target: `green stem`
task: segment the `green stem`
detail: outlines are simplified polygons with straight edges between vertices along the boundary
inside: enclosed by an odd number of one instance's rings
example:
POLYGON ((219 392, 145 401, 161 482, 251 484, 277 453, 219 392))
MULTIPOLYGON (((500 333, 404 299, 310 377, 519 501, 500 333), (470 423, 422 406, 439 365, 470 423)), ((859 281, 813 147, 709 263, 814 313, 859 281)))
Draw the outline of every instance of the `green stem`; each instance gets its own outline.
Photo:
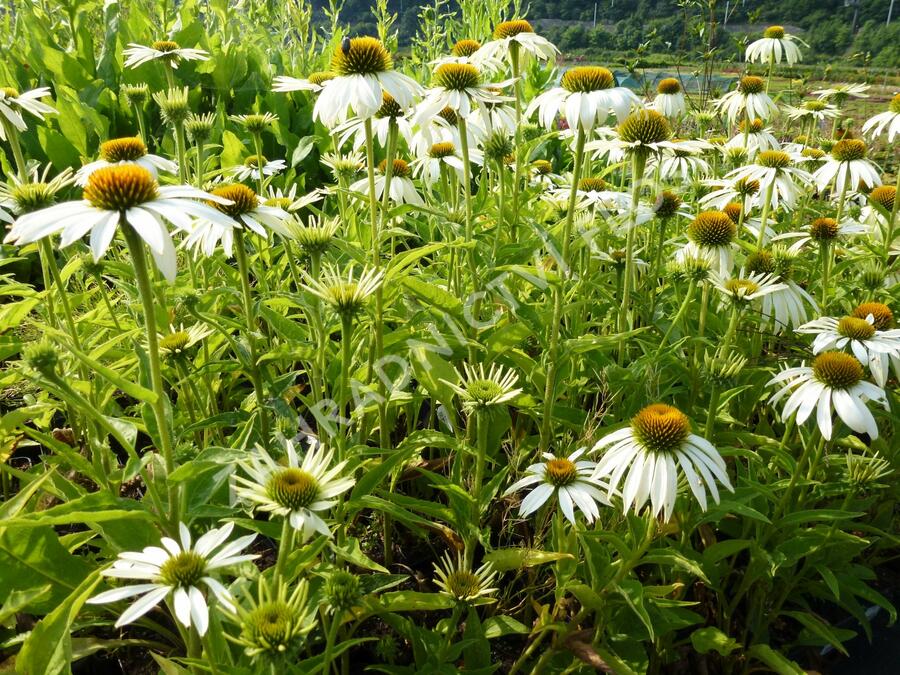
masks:
POLYGON ((765 196, 761 213, 759 231, 757 239, 757 249, 762 250, 764 243, 767 222, 770 209, 770 205, 775 183, 774 179, 769 182, 766 188, 765 196))
POLYGON ((676 325, 680 323, 685 313, 693 298, 696 282, 691 278, 683 301, 677 313, 666 332, 663 336, 656 354, 657 359, 661 356, 664 349, 667 344, 672 331, 676 325))
MULTIPOLYGON (((629 328, 629 311, 631 307, 631 295, 634 285, 634 254, 636 231, 636 221, 641 182, 644 172, 647 156, 645 152, 637 150, 632 153, 632 191, 626 243, 626 257, 621 309, 619 313, 618 328, 619 333, 624 334, 629 328)), ((625 338, 621 336, 619 344, 619 359, 621 364, 624 358, 625 344, 625 338)))
POLYGON ((288 558, 293 551, 296 532, 291 525, 288 516, 283 519, 281 536, 278 545, 278 550, 274 575, 276 581, 280 580, 286 585, 290 582, 285 576, 284 570, 288 558))
POLYGON ((1 122, 12 151, 17 168, 19 180, 23 182, 27 180, 27 164, 22 151, 19 139, 19 131, 9 121, 3 118, 1 122))
POLYGON ((40 246, 51 276, 59 294, 61 304, 68 331, 75 347, 80 350, 81 345, 65 286, 60 273, 50 239, 49 237, 45 237, 40 240, 40 246))

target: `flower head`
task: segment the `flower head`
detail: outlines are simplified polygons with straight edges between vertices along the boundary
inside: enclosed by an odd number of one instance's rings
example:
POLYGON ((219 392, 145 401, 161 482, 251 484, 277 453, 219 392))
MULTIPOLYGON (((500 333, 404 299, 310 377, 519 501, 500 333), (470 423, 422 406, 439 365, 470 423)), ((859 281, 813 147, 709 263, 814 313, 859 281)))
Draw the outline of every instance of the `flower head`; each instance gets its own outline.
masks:
POLYGON ((374 293, 383 282, 384 276, 383 271, 364 267, 357 278, 353 265, 347 268, 346 273, 336 266, 330 264, 325 266, 316 280, 306 274, 304 288, 311 293, 321 299, 340 315, 353 316, 361 312, 367 299, 374 293))
POLYGON ((7 140, 8 125, 20 131, 28 130, 22 113, 26 112, 42 120, 44 115, 57 113, 56 109, 40 100, 50 95, 50 87, 43 87, 20 93, 17 89, 10 87, 2 87, 0 91, 0 140, 7 140))
POLYGON ((449 596, 459 603, 470 603, 497 592, 498 589, 490 587, 496 580, 497 575, 490 562, 481 565, 478 569, 473 571, 465 561, 461 553, 457 553, 456 559, 451 558, 449 553, 445 551, 440 564, 434 562, 435 582, 441 593, 449 596))
POLYGON ((308 603, 308 581, 301 579, 294 582, 292 591, 283 581, 268 582, 260 575, 255 598, 249 592, 245 595, 247 607, 239 603, 232 617, 242 630, 234 642, 244 647, 244 653, 252 659, 277 656, 290 651, 300 638, 310 632, 316 625, 314 610, 308 603))
POLYGON ((130 42, 124 53, 125 59, 124 66, 128 68, 136 68, 145 63, 156 60, 161 61, 173 69, 178 68, 181 61, 199 60, 203 61, 208 60, 209 56, 207 52, 201 49, 191 48, 183 48, 176 42, 169 40, 154 41, 149 47, 130 42))

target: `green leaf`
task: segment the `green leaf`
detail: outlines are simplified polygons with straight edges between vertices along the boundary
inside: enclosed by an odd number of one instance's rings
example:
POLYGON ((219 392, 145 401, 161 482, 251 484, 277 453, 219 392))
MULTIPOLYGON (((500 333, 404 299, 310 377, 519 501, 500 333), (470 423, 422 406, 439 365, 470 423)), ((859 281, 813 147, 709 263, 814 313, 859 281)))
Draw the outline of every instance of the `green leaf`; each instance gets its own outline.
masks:
POLYGON ((401 280, 402 285, 420 300, 433 307, 449 314, 460 320, 463 315, 463 304, 458 298, 434 284, 426 282, 417 277, 407 276, 401 280))
POLYGON ((810 632, 831 646, 845 656, 850 656, 843 644, 842 641, 834 631, 832 627, 816 616, 810 613, 795 611, 782 611, 781 614, 793 618, 805 627, 810 632))
POLYGON ((433 611, 453 608, 454 600, 447 595, 436 593, 428 593, 412 591, 396 591, 383 594, 380 598, 381 605, 387 611, 397 612, 418 611, 433 611))
POLYGON ((133 500, 116 497, 106 492, 95 492, 50 508, 8 520, 3 523, 5 527, 13 528, 28 527, 32 528, 50 525, 67 525, 77 523, 95 523, 135 518, 147 520, 151 520, 152 516, 141 503, 133 500))
POLYGON ((386 568, 372 560, 362 552, 358 538, 352 537, 339 544, 331 542, 331 548, 338 557, 358 567, 365 569, 383 573, 389 572, 386 568))
POLYGON ((537 566, 562 560, 572 560, 576 558, 571 554, 525 548, 503 548, 492 551, 484 556, 484 561, 492 563, 495 571, 502 572, 537 566))
POLYGON ((714 650, 722 656, 727 656, 732 652, 741 646, 735 639, 728 636, 716 627, 706 627, 695 630, 691 635, 691 641, 694 648, 698 653, 705 654, 714 650))
POLYGON ((655 632, 649 614, 645 605, 644 590, 642 583, 636 580, 623 580, 614 588, 621 596, 647 629, 651 640, 655 639, 655 632))
POLYGON ((52 589, 50 585, 41 586, 13 592, 8 595, 0 609, 0 625, 5 624, 17 614, 27 609, 33 602, 47 599, 52 589))
POLYGON ((801 668, 794 662, 773 649, 769 645, 763 644, 759 644, 753 646, 745 652, 747 656, 759 660, 770 668, 779 675, 806 675, 806 671, 801 668))
POLYGON ((512 617, 504 615, 497 615, 486 618, 482 624, 485 637, 492 639, 513 634, 528 634, 529 630, 525 625, 512 617))

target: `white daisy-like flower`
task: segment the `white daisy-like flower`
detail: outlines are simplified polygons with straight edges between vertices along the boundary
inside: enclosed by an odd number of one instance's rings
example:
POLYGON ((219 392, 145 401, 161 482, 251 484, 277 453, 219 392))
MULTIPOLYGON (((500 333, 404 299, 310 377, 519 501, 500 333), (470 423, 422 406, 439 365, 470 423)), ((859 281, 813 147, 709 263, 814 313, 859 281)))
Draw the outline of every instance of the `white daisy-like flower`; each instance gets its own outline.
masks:
MULTIPOLYGON (((413 174, 423 180, 426 185, 432 186, 440 180, 442 167, 446 167, 445 170, 454 172, 461 180, 463 176, 463 161, 458 149, 450 142, 443 142, 432 145, 426 156, 418 157, 409 164, 413 174)), ((484 160, 483 154, 479 151, 470 149, 470 160, 473 164, 482 165, 484 160)))
POLYGON ((704 211, 697 215, 687 228, 688 242, 677 252, 676 259, 680 262, 687 258, 704 258, 709 261, 713 270, 723 274, 730 273, 734 265, 734 243, 737 233, 737 228, 734 222, 724 211, 704 211))
POLYGON ((233 523, 209 530, 192 545, 190 532, 184 523, 179 523, 179 541, 166 537, 161 538, 161 546, 147 546, 140 552, 122 552, 111 567, 100 573, 107 577, 139 580, 145 582, 104 592, 87 600, 88 604, 105 604, 142 595, 115 621, 116 628, 132 623, 146 614, 166 598, 171 597, 175 617, 179 623, 188 628, 194 627, 202 637, 209 627, 209 607, 202 586, 206 587, 226 610, 235 611, 234 599, 225 586, 211 575, 221 569, 255 559, 258 555, 240 554, 255 540, 255 533, 226 543, 234 527, 233 523))
POLYGON ((895 136, 900 136, 900 93, 894 95, 889 105, 889 109, 870 118, 862 125, 862 133, 874 139, 886 132, 888 143, 893 143, 895 136))
POLYGON ((309 447, 301 461, 292 440, 285 440, 286 465, 277 461, 259 445, 248 460, 240 465, 247 477, 237 473, 233 477, 235 494, 258 511, 267 512, 288 520, 292 528, 301 533, 302 540, 306 541, 316 532, 327 537, 331 537, 331 531, 321 514, 327 511, 337 503, 335 498, 350 489, 355 483, 354 479, 346 474, 347 461, 342 461, 333 465, 333 451, 324 449, 315 439, 309 438, 309 447))
POLYGON ((134 43, 130 43, 123 53, 125 57, 124 66, 128 68, 136 68, 145 63, 159 59, 173 69, 177 69, 181 61, 189 61, 193 60, 204 61, 209 59, 209 55, 205 50, 193 48, 183 48, 176 42, 170 40, 154 41, 150 46, 145 46, 134 43))
POLYGON ((321 299, 339 315, 354 315, 361 311, 366 301, 381 285, 384 279, 384 271, 373 268, 364 267, 357 277, 353 265, 348 266, 345 272, 335 265, 325 264, 318 277, 314 279, 304 271, 304 289, 321 299))
POLYGON ((713 189, 699 199, 699 204, 704 208, 711 208, 724 211, 727 205, 734 203, 740 205, 742 201, 744 210, 748 212, 758 205, 761 200, 759 193, 760 189, 759 181, 755 180, 725 178, 723 179, 705 179, 702 184, 713 189))
POLYGON ((799 107, 789 106, 785 106, 784 110, 790 120, 805 123, 813 122, 820 124, 829 119, 833 119, 840 114, 836 106, 830 104, 820 99, 811 99, 802 102, 799 107))
POLYGON ((285 170, 287 167, 285 160, 267 160, 264 156, 252 155, 245 160, 243 165, 233 167, 229 170, 235 179, 241 181, 250 179, 259 180, 273 176, 285 170))
POLYGON ((866 158, 867 152, 866 144, 858 139, 844 139, 836 143, 832 149, 830 157, 815 172, 812 177, 820 191, 834 184, 834 191, 838 194, 843 193, 845 189, 856 190, 859 185, 873 187, 881 184, 880 172, 877 166, 866 158))
POLYGON ((790 67, 802 60, 802 55, 796 43, 807 45, 794 35, 787 34, 782 26, 770 26, 764 32, 764 36, 748 45, 745 52, 745 59, 749 62, 772 63, 781 63, 783 57, 790 67))
POLYGON ((290 216, 282 208, 264 205, 254 190, 240 183, 224 184, 214 189, 211 194, 220 200, 216 205, 217 218, 200 218, 194 224, 184 242, 186 248, 200 251, 207 256, 212 256, 220 242, 227 257, 231 257, 233 249, 234 233, 235 228, 249 230, 264 238, 268 238, 268 231, 271 230, 282 236, 289 236, 289 232, 283 222, 290 216))
POLYGON ((449 552, 445 552, 440 563, 433 564, 436 577, 435 584, 442 593, 461 603, 469 603, 496 593, 498 589, 490 586, 496 581, 497 574, 493 569, 493 565, 489 562, 482 565, 474 572, 466 562, 462 554, 458 551, 455 560, 450 556, 449 552))
POLYGON ((444 384, 449 386, 459 397, 465 410, 469 412, 504 405, 515 399, 522 392, 522 388, 517 388, 518 376, 512 369, 508 369, 494 363, 486 370, 484 364, 474 364, 464 363, 459 374, 460 383, 441 380, 444 384))
POLYGON ((550 189, 558 187, 562 181, 562 177, 558 174, 554 173, 552 163, 547 160, 539 159, 531 162, 528 169, 531 184, 545 187, 550 189))
POLYGON ((42 120, 46 114, 55 114, 57 109, 39 100, 50 95, 50 87, 42 87, 20 93, 19 91, 11 87, 1 87, 0 92, 0 123, 0 140, 7 140, 6 123, 11 125, 21 132, 27 130, 27 125, 21 112, 26 112, 42 120))
POLYGON ((749 272, 742 268, 736 277, 712 272, 709 279, 713 287, 726 299, 732 302, 747 303, 784 289, 785 285, 779 281, 776 274, 749 272))
POLYGON ((900 329, 880 330, 875 328, 874 314, 870 314, 864 318, 846 316, 842 318, 824 317, 809 322, 797 328, 796 332, 815 335, 812 347, 814 355, 829 350, 850 351, 863 366, 868 366, 877 385, 884 388, 889 372, 889 363, 891 355, 900 356, 900 329))
POLYGON ((725 113, 729 121, 733 124, 748 116, 751 120, 757 118, 767 120, 778 114, 778 107, 765 92, 765 80, 759 77, 747 75, 741 78, 735 90, 729 92, 713 103, 719 111, 725 113))
MULTIPOLYGON (((783 284, 783 288, 764 295, 760 307, 760 313, 765 320, 774 322, 773 332, 779 334, 792 326, 799 326, 808 320, 809 311, 818 312, 818 305, 812 296, 791 278, 791 269, 797 253, 776 245, 772 251, 758 250, 749 255, 745 264, 747 271, 760 274, 773 274, 776 280, 783 284)), ((758 238, 758 230, 753 234, 758 238)))
POLYGON ((749 130, 745 131, 747 120, 741 120, 738 126, 738 131, 735 136, 728 140, 723 147, 724 149, 745 148, 751 157, 765 150, 779 150, 781 145, 772 132, 772 127, 766 127, 758 117, 750 123, 749 130))
POLYGON ((320 92, 326 82, 336 77, 336 73, 329 71, 312 72, 308 77, 303 79, 287 76, 276 76, 273 80, 273 92, 286 93, 296 91, 305 91, 320 92))
POLYGON ((326 153, 322 155, 320 161, 329 168, 334 179, 340 182, 341 178, 349 179, 359 174, 365 168, 365 159, 362 153, 354 151, 346 154, 332 153, 326 153))
POLYGON ((630 89, 616 85, 614 74, 606 68, 590 66, 577 66, 565 71, 559 85, 537 96, 529 105, 525 112, 526 118, 538 111, 538 118, 542 126, 549 129, 555 128, 555 122, 557 114, 563 114, 571 128, 579 127, 586 132, 590 132, 597 125, 604 125, 611 112, 615 114, 619 122, 625 119, 633 109, 642 107, 641 101, 630 89))
POLYGON ((526 66, 533 58, 544 62, 555 58, 560 52, 551 42, 536 34, 528 21, 520 19, 502 22, 496 25, 493 35, 494 39, 486 43, 473 54, 471 58, 475 64, 505 59, 512 63, 512 58, 517 58, 521 67, 526 66))
POLYGON ((56 203, 56 196, 63 189, 74 183, 74 176, 71 168, 67 167, 51 179, 49 174, 54 167, 49 162, 42 171, 39 166, 33 167, 27 179, 23 181, 14 173, 10 174, 7 182, 0 183, 0 220, 7 223, 12 224, 16 217, 51 206, 56 203))
POLYGON ((679 473, 683 474, 692 493, 703 510, 707 509, 707 490, 717 504, 720 499, 717 482, 733 492, 724 460, 718 450, 710 443, 698 435, 692 434, 690 421, 680 410, 667 404, 657 403, 645 407, 632 418, 629 425, 604 437, 593 446, 592 452, 605 450, 594 471, 595 479, 605 478, 609 480, 608 496, 621 485, 623 511, 627 512, 633 505, 636 513, 649 501, 654 515, 662 514, 667 522, 673 514, 678 492, 679 473))
POLYGON ((675 120, 680 118, 686 114, 687 110, 685 96, 679 80, 675 78, 663 78, 657 85, 657 94, 650 106, 658 112, 662 114, 670 120, 675 120))
POLYGON ((183 325, 177 327, 171 324, 167 333, 158 333, 158 339, 159 350, 161 354, 176 357, 184 354, 214 332, 212 328, 196 323, 185 329, 183 325))
MULTIPOLYGON (((411 179, 411 169, 408 163, 403 159, 395 158, 392 163, 392 175, 390 183, 390 199, 397 204, 403 204, 424 205, 424 201, 411 179)), ((375 188, 376 198, 380 201, 383 197, 387 181, 385 176, 386 160, 382 160, 379 166, 379 173, 375 179, 375 188)), ((364 177, 350 185, 350 190, 364 196, 369 195, 369 188, 368 179, 364 177)))
POLYGON ((25 215, 18 219, 5 238, 4 242, 24 245, 58 232, 62 233, 60 247, 68 246, 90 232, 90 245, 95 262, 104 255, 123 219, 147 244, 158 267, 168 281, 174 281, 176 274, 176 255, 171 236, 164 223, 168 221, 183 231, 191 231, 195 219, 203 219, 224 228, 231 219, 203 201, 223 206, 229 203, 227 198, 207 193, 190 186, 160 186, 148 169, 134 164, 121 164, 98 169, 89 176, 82 200, 62 203, 25 215))
MULTIPOLYGON (((502 133, 512 137, 515 133, 517 127, 515 110, 513 106, 507 104, 505 98, 501 101, 486 101, 482 107, 475 110, 469 120, 469 127, 473 131, 471 132, 481 143, 495 133, 502 133)), ((498 94, 502 91, 498 89, 498 94)))
POLYGON ((700 140, 677 140, 665 145, 659 158, 651 161, 650 166, 655 167, 656 163, 660 163, 660 177, 669 180, 680 179, 681 182, 687 183, 694 179, 698 179, 710 173, 710 166, 701 155, 714 147, 706 141, 700 140))
MULTIPOLYGON (((613 215, 617 212, 629 208, 631 201, 631 195, 625 192, 617 191, 600 177, 587 176, 580 178, 576 192, 576 210, 595 209, 606 215, 613 215)), ((568 172, 559 186, 552 189, 542 197, 546 200, 563 211, 568 208, 568 200, 571 193, 571 187, 572 175, 568 172)))
POLYGON ((803 424, 816 410, 816 422, 823 437, 829 441, 833 434, 833 415, 835 411, 850 429, 858 433, 866 433, 873 439, 878 437, 878 428, 873 415, 866 405, 867 400, 880 403, 888 410, 888 404, 884 390, 865 380, 863 367, 859 360, 845 352, 823 352, 813 359, 811 367, 804 366, 787 368, 770 380, 768 384, 777 386, 778 390, 769 400, 773 405, 790 393, 781 415, 785 420, 795 414, 797 424, 803 424))
POLYGON ((575 507, 582 512, 587 522, 591 523, 599 517, 598 503, 609 505, 608 495, 603 493, 613 494, 611 488, 605 483, 594 477, 596 463, 581 459, 586 450, 582 447, 566 457, 557 457, 550 453, 542 453, 543 461, 533 464, 527 467, 525 476, 510 487, 503 495, 507 496, 527 487, 535 485, 523 499, 519 509, 519 516, 526 517, 534 513, 554 496, 562 513, 572 524, 576 525, 575 507))
POLYGON ((370 37, 359 37, 343 43, 336 48, 331 60, 331 69, 338 75, 325 82, 314 107, 313 116, 330 128, 346 120, 350 111, 358 117, 364 119, 372 117, 382 105, 384 92, 389 93, 403 110, 408 109, 422 93, 422 88, 415 80, 394 70, 392 56, 378 39, 370 37))
POLYGON ((830 88, 812 91, 812 93, 821 99, 834 104, 840 106, 849 98, 869 98, 868 91, 871 85, 858 83, 842 83, 830 88))
POLYGON ((174 162, 163 157, 149 153, 146 144, 138 137, 122 137, 101 143, 99 151, 100 159, 82 166, 76 173, 76 183, 80 186, 86 186, 90 175, 98 169, 112 165, 125 164, 135 164, 148 170, 156 178, 159 171, 175 175, 178 171, 178 165, 174 162))
POLYGON ((481 71, 492 75, 501 72, 505 67, 505 63, 499 58, 482 55, 476 59, 475 55, 482 45, 479 41, 471 39, 461 39, 456 42, 451 49, 450 55, 442 56, 429 63, 432 68, 436 68, 446 63, 458 63, 475 65, 481 71))
MULTIPOLYGON (((384 92, 382 105, 370 120, 374 139, 383 149, 387 147, 390 129, 392 125, 396 126, 398 136, 406 142, 409 147, 414 146, 413 127, 406 113, 389 93, 384 92)), ((359 117, 351 117, 345 122, 337 126, 332 132, 338 137, 338 147, 342 147, 352 138, 354 152, 359 151, 364 147, 366 140, 366 120, 359 117)))
POLYGON ((417 106, 412 120, 415 125, 420 126, 446 108, 453 110, 459 118, 467 120, 474 112, 482 110, 488 105, 513 100, 503 94, 502 90, 512 84, 512 79, 496 83, 483 81, 481 73, 477 67, 471 64, 453 63, 446 63, 437 67, 432 78, 434 86, 426 92, 423 99, 417 106))
POLYGON ((813 243, 819 245, 828 245, 837 239, 859 235, 868 234, 867 225, 845 218, 840 221, 827 217, 821 217, 813 220, 807 229, 799 232, 790 232, 777 235, 773 237, 773 241, 779 241, 794 240, 789 249, 793 253, 799 252, 806 244, 813 243))
POLYGON ((774 210, 780 206, 787 209, 793 209, 802 194, 801 188, 812 181, 812 176, 796 164, 803 159, 798 153, 793 155, 783 150, 767 150, 759 153, 752 164, 738 168, 726 175, 726 179, 748 182, 758 182, 760 195, 764 197, 771 187, 769 206, 774 210))

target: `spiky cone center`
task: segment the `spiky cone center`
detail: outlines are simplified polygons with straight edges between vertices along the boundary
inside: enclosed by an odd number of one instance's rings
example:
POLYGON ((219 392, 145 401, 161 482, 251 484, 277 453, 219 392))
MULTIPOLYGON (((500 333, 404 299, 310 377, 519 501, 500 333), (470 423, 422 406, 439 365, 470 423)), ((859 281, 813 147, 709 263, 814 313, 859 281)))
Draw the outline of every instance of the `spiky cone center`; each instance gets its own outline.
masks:
POLYGON ((201 141, 206 139, 210 136, 213 126, 214 121, 212 115, 191 115, 185 122, 185 129, 193 140, 197 141, 201 141))
POLYGON ((346 51, 340 45, 336 48, 331 61, 331 70, 343 76, 356 75, 371 75, 391 70, 393 66, 392 57, 381 41, 373 37, 365 36, 351 39, 349 47, 346 51))
POLYGON ((147 147, 141 139, 136 136, 131 136, 124 138, 115 138, 100 144, 100 157, 111 164, 118 162, 132 162, 139 159, 147 154, 147 147))
POLYGON ((210 205, 229 216, 235 218, 251 212, 257 208, 258 204, 258 200, 256 192, 250 188, 240 183, 234 183, 215 188, 211 194, 231 201, 231 204, 222 204, 215 202, 210 202, 210 205))
POLYGON ((487 379, 477 379, 468 382, 465 386, 466 396, 468 399, 480 405, 488 405, 505 393, 504 389, 500 384, 493 380, 487 379))
POLYGON ((438 86, 448 90, 463 91, 467 89, 474 88, 478 86, 480 82, 480 74, 478 68, 471 64, 465 63, 446 63, 441 65, 435 70, 434 77, 434 83, 438 86))
POLYGON ((823 101, 815 99, 805 101, 802 105, 803 109, 813 112, 820 112, 826 109, 827 104, 823 101))
POLYGON ((841 336, 857 340, 867 340, 874 336, 876 330, 874 325, 863 319, 851 316, 847 316, 838 321, 837 331, 841 336))
POLYGON ((14 203, 19 214, 28 213, 42 209, 55 204, 55 190, 47 183, 39 182, 37 183, 28 183, 16 184, 10 192, 10 196, 14 203))
MULTIPOLYGON (((759 118, 755 118, 750 122, 749 129, 749 133, 758 133, 762 131, 764 127, 763 121, 759 118)), ((739 122, 739 131, 742 133, 747 130, 747 120, 745 119, 739 122)))
POLYGON ((287 197, 272 197, 265 200, 265 205, 270 207, 279 208, 283 210, 288 211, 293 202, 294 201, 287 197))
POLYGON ((671 127, 663 115, 653 110, 639 110, 629 115, 618 127, 619 138, 628 143, 639 143, 645 145, 664 141, 671 136, 671 127))
POLYGON ((612 72, 605 68, 594 66, 579 66, 568 69, 561 78, 561 86, 569 92, 590 92, 604 90, 612 88, 616 82, 612 72))
POLYGON ((382 97, 382 104, 374 116, 380 119, 389 118, 398 118, 403 116, 403 110, 400 105, 393 96, 386 92, 383 92, 382 97))
POLYGON ((539 175, 549 175, 552 171, 552 163, 547 160, 538 159, 532 162, 532 167, 535 172, 539 175))
POLYGON ((176 42, 169 40, 160 40, 158 41, 154 41, 151 45, 152 49, 162 52, 166 53, 173 52, 180 49, 180 45, 176 42))
POLYGON ((429 151, 429 156, 433 158, 442 158, 452 156, 455 150, 452 142, 440 142, 432 145, 429 151))
POLYGON ((765 91, 765 81, 763 78, 755 76, 743 76, 740 81, 738 87, 739 92, 745 95, 759 94, 765 91))
POLYGON ((644 448, 655 453, 671 453, 681 445, 687 438, 691 431, 691 426, 687 416, 675 407, 665 404, 651 404, 640 411, 632 418, 631 423, 633 434, 644 448))
POLYGON ((681 92, 682 88, 680 82, 675 78, 665 78, 660 80, 657 86, 657 93, 663 95, 673 95, 681 92))
POLYGON ((746 258, 745 266, 748 272, 767 274, 775 273, 777 268, 773 255, 768 251, 760 250, 752 253, 746 258))
POLYGON ((894 323, 894 316, 892 311, 886 304, 875 302, 868 302, 858 305, 851 313, 853 317, 864 319, 871 314, 874 319, 874 328, 877 330, 887 330, 893 327, 894 323))
POLYGON ((734 187, 735 192, 745 197, 752 196, 758 193, 760 189, 760 182, 757 180, 750 180, 743 178, 735 182, 734 187))
POLYGON ((455 111, 451 108, 445 106, 438 114, 441 118, 445 120, 448 124, 454 127, 458 124, 458 117, 455 111))
POLYGON ((494 31, 493 35, 495 39, 504 39, 514 37, 522 33, 533 33, 534 31, 530 23, 526 20, 518 19, 520 20, 514 20, 502 22, 496 25, 494 31))
POLYGON ((666 219, 674 216, 682 204, 682 200, 678 195, 671 191, 665 190, 660 193, 657 197, 654 204, 654 209, 656 217, 666 219))
POLYGON ((23 354, 25 362, 32 368, 43 374, 48 375, 54 373, 59 361, 59 353, 55 346, 49 342, 43 341, 41 342, 33 343, 26 348, 23 354))
POLYGON ((729 202, 724 206, 722 210, 736 225, 740 220, 741 215, 743 210, 740 203, 736 202, 729 202))
POLYGON ((731 243, 736 235, 736 225, 728 215, 721 211, 707 211, 699 214, 691 223, 688 228, 688 237, 697 245, 705 247, 717 247, 726 246, 731 243))
POLYGON ((838 236, 839 230, 839 224, 835 219, 824 217, 813 220, 810 225, 809 232, 811 238, 818 242, 829 242, 833 240, 838 236))
POLYGON ((880 186, 873 189, 869 194, 870 199, 880 205, 890 213, 893 209, 896 197, 896 188, 893 186, 880 186))
POLYGON ((165 560, 160 569, 160 577, 164 583, 171 586, 184 588, 198 585, 206 571, 206 560, 194 551, 183 551, 165 560))
POLYGON ((297 229, 294 234, 295 238, 302 247, 309 252, 318 253, 324 252, 328 247, 333 239, 333 235, 332 231, 323 227, 316 227, 304 226, 297 229))
POLYGON ((149 97, 149 86, 145 84, 140 84, 136 85, 124 85, 121 91, 130 104, 135 105, 143 104, 149 97))
POLYGON ((333 71, 316 71, 308 75, 307 79, 311 84, 320 86, 333 79, 338 75, 333 71))
POLYGON ((162 92, 158 92, 153 96, 159 106, 163 118, 167 123, 174 124, 186 121, 190 113, 188 102, 187 88, 180 89, 174 88, 162 92))
POLYGON ((724 146, 727 142, 729 138, 722 136, 712 136, 707 139, 709 143, 715 146, 724 146))
POLYGON ((627 261, 627 252, 623 249, 616 249, 609 252, 609 254, 614 266, 619 267, 624 267, 627 261))
POLYGON ((817 148, 804 148, 801 152, 802 156, 808 159, 813 160, 817 160, 822 158, 825 154, 823 151, 817 148))
POLYGON ((812 366, 814 377, 820 382, 825 384, 833 389, 846 389, 852 387, 863 379, 864 373, 862 365, 854 356, 839 351, 833 351, 820 354, 814 360, 812 366))
POLYGON ((260 605, 247 614, 243 626, 248 636, 252 642, 266 649, 280 652, 286 649, 288 641, 292 638, 293 628, 295 617, 293 609, 287 604, 281 601, 271 601, 260 605))
POLYGON ((764 32, 764 37, 771 39, 783 39, 785 35, 785 31, 783 27, 778 25, 774 25, 767 28, 764 32))
POLYGON ((500 161, 505 163, 505 158, 514 152, 514 148, 512 140, 504 131, 499 129, 494 131, 484 144, 484 153, 487 158, 496 161, 500 161))
POLYGON ((176 331, 162 337, 159 341, 159 348, 164 351, 174 353, 180 353, 187 347, 190 337, 186 331, 176 331))
MULTIPOLYGON (((392 175, 395 177, 409 177, 411 172, 408 163, 402 159, 393 159, 392 164, 392 175)), ((386 170, 386 160, 382 160, 379 164, 379 170, 383 175, 386 170)))
POLYGON ((274 473, 267 481, 266 490, 268 496, 280 506, 294 511, 308 507, 317 500, 319 493, 319 485, 315 477, 307 471, 297 468, 285 468, 274 473))
POLYGON ((555 458, 547 461, 545 465, 545 475, 547 482, 556 487, 564 487, 572 484, 577 480, 578 476, 577 468, 573 462, 566 458, 555 458))
POLYGON ((83 198, 96 208, 109 211, 122 211, 156 199, 158 195, 158 184, 150 172, 141 166, 130 164, 121 164, 101 168, 91 173, 83 193, 83 198))
POLYGON ((0 87, 0 93, 6 98, 10 99, 19 98, 20 92, 16 88, 12 87, 0 87))
POLYGON ((251 155, 246 158, 244 162, 244 166, 250 168, 257 169, 266 165, 267 161, 265 157, 261 155, 251 155))
POLYGON ((889 105, 889 111, 896 114, 900 114, 900 93, 894 95, 889 105))
POLYGON ((789 167, 792 162, 790 156, 785 152, 777 150, 768 150, 760 152, 756 160, 758 165, 766 168, 783 169, 789 167))
POLYGON ((324 588, 326 598, 333 609, 338 612, 343 612, 352 608, 358 601, 360 597, 360 582, 357 576, 344 570, 337 570, 330 575, 325 584, 324 588))
POLYGON ((477 597, 481 589, 481 583, 477 575, 473 571, 462 569, 454 569, 447 574, 445 584, 448 593, 457 600, 465 600, 477 597))
POLYGON ((476 40, 468 39, 463 39, 456 42, 451 49, 451 54, 455 57, 470 57, 481 47, 481 43, 476 40))
POLYGON ((867 149, 866 145, 863 140, 849 138, 837 142, 831 150, 832 157, 839 162, 846 162, 864 159, 866 157, 867 149))
POLYGON ((742 299, 754 294, 760 290, 759 285, 753 281, 748 279, 733 278, 726 281, 724 286, 728 292, 733 298, 742 299))
POLYGON ((594 191, 599 192, 607 189, 608 183, 600 177, 585 177, 579 180, 578 190, 588 192, 594 191))
POLYGON ((737 146, 735 147, 725 147, 725 153, 728 159, 736 166, 743 165, 746 161, 748 154, 746 148, 737 146))
POLYGON ((241 119, 241 124, 250 134, 257 134, 262 132, 269 128, 276 120, 275 116, 255 113, 245 115, 241 119))

